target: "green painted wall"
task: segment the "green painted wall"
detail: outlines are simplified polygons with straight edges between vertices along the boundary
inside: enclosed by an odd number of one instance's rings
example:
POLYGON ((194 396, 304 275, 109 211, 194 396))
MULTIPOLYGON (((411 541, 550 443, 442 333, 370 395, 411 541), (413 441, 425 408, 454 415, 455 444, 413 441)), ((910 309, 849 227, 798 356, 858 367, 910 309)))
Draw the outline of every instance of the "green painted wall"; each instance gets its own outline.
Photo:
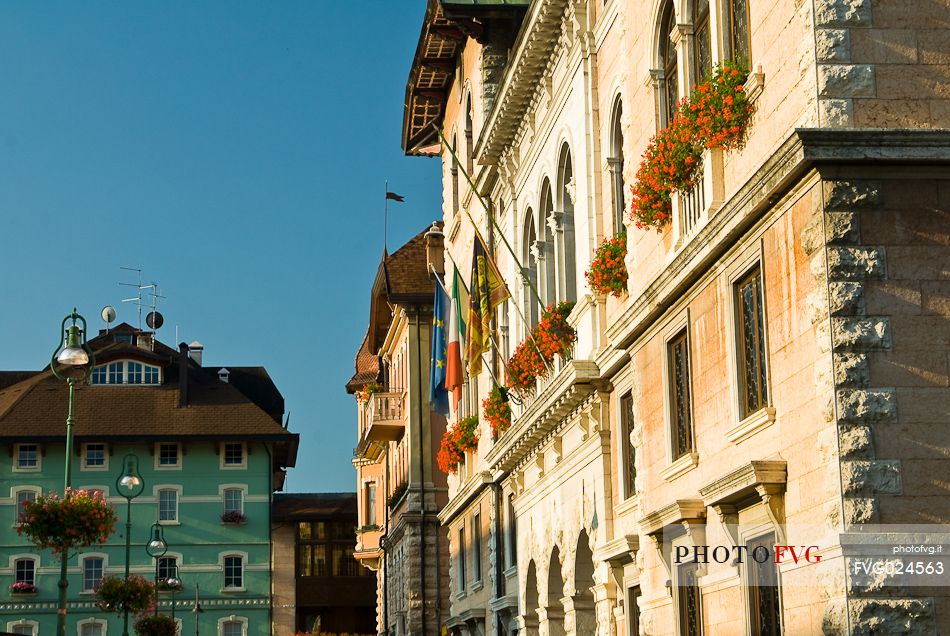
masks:
MULTIPOLYGON (((108 621, 107 635, 118 636, 122 633, 122 619, 94 608, 95 595, 82 593, 81 557, 91 555, 105 555, 105 573, 124 576, 126 500, 116 493, 115 481, 123 471, 123 457, 130 452, 136 453, 145 486, 142 495, 132 501, 131 571, 151 579, 154 575, 154 562, 145 551, 151 526, 158 518, 157 488, 161 486, 179 488, 178 523, 163 524, 169 556, 178 556, 183 589, 176 597, 176 617, 183 619, 183 634, 195 633, 193 607, 197 585, 204 613, 200 615, 200 633, 218 635, 218 620, 232 615, 248 619, 247 636, 270 634, 270 543, 271 457, 264 443, 248 443, 245 468, 222 468, 216 442, 184 442, 180 469, 156 469, 155 450, 147 443, 111 445, 107 470, 84 470, 82 456, 73 455, 73 488, 90 487, 104 489, 119 518, 116 530, 105 546, 94 546, 70 558, 68 634, 79 634, 78 622, 92 618, 108 621), (225 485, 246 487, 244 510, 247 521, 245 525, 225 525, 220 518, 224 504, 221 490, 225 485), (223 555, 227 553, 245 553, 244 591, 224 591, 223 555)), ((21 619, 39 623, 39 634, 55 634, 59 565, 50 551, 37 551, 15 531, 16 490, 25 486, 41 487, 43 492, 62 491, 64 467, 63 443, 45 445, 40 470, 33 472, 15 472, 16 455, 13 445, 0 455, 0 582, 0 632, 21 619), (38 555, 39 561, 35 580, 39 590, 35 596, 13 595, 8 588, 14 582, 13 555, 38 555)), ((171 595, 162 593, 159 611, 171 614, 171 595)))

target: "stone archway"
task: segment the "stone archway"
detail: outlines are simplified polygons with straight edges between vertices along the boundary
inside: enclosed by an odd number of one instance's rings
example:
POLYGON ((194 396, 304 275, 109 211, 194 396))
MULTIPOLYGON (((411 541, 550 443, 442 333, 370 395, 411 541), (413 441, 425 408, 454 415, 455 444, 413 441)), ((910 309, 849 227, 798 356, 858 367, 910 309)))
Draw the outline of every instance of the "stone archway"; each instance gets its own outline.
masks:
POLYGON ((541 600, 541 606, 538 610, 539 622, 539 636, 564 636, 564 615, 561 601, 564 591, 564 580, 561 569, 560 551, 556 544, 550 555, 547 574, 547 583, 545 596, 541 600))
POLYGON ((595 607, 595 600, 592 588, 595 584, 594 577, 595 565, 588 535, 586 530, 582 530, 576 543, 573 573, 572 588, 568 594, 562 600, 565 619, 565 630, 567 634, 581 636, 591 635, 597 633, 597 625, 595 607))
POLYGON ((538 632, 538 608, 540 607, 539 600, 537 569, 534 560, 531 560, 528 565, 525 582, 524 603, 521 614, 521 624, 523 631, 519 632, 527 636, 537 636, 538 632))

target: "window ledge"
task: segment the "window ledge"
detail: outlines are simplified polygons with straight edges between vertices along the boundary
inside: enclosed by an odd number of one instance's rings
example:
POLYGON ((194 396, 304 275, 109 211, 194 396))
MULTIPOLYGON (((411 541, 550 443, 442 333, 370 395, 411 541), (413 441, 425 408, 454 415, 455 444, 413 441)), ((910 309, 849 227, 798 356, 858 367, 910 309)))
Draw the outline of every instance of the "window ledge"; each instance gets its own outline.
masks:
POLYGON ((162 526, 180 526, 182 522, 175 520, 176 521, 168 520, 159 520, 157 523, 162 526))
POLYGON ((638 494, 634 494, 615 506, 615 511, 616 515, 623 515, 631 511, 638 509, 640 502, 638 494))
POLYGON ((775 411, 774 407, 765 407, 753 413, 741 421, 734 427, 726 432, 725 436, 728 441, 735 444, 739 444, 773 423, 775 420, 775 411))
POLYGON ((744 91, 746 94, 750 104, 755 102, 757 98, 762 92, 764 88, 764 74, 761 65, 757 65, 755 71, 750 72, 747 80, 744 85, 744 91))
POLYGON ((247 591, 245 587, 236 588, 238 587, 230 587, 226 588, 221 588, 220 592, 225 594, 234 593, 243 593, 247 591))
POLYGON ((469 590, 469 591, 473 593, 479 591, 484 587, 483 580, 478 580, 474 582, 473 582, 469 590))
POLYGON ((660 472, 660 476, 667 481, 671 481, 691 470, 698 464, 698 454, 694 452, 683 455, 660 472))
POLYGON ((517 574, 518 571, 517 564, 513 564, 502 572, 504 578, 509 578, 517 574))

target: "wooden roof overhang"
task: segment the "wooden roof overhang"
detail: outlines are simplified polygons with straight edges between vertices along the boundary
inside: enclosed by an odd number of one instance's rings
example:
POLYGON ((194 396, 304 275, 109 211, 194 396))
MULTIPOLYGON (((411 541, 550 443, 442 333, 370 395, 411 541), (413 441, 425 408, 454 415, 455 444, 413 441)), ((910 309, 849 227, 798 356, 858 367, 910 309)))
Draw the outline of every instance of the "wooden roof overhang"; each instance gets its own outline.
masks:
POLYGON ((457 60, 468 37, 481 38, 486 20, 496 16, 510 17, 513 10, 523 10, 531 0, 429 0, 407 85, 404 107, 402 146, 407 155, 432 156, 441 153, 441 144, 435 127, 442 124, 446 102, 454 80, 457 60))

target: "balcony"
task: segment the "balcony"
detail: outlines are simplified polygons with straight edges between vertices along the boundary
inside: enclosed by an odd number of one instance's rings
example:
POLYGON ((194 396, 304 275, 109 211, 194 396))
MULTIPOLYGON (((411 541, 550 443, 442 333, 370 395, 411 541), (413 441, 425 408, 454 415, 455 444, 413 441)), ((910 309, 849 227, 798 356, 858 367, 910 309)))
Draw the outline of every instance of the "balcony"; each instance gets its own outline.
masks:
POLYGON ((405 430, 404 412, 405 396, 402 392, 374 393, 366 406, 366 429, 364 433, 364 440, 374 442, 392 442, 401 439, 405 430))
POLYGON ((723 204, 723 150, 715 149, 703 152, 701 171, 693 188, 685 194, 675 193, 672 198, 674 228, 677 250, 687 244, 723 204))

